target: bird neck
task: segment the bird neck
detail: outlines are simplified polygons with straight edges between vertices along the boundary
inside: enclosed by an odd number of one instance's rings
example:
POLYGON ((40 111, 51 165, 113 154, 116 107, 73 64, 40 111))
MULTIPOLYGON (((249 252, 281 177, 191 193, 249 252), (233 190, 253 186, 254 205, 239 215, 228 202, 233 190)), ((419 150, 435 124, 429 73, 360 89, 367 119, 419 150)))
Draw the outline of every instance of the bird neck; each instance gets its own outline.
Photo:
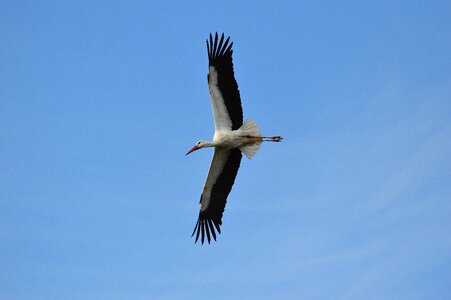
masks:
POLYGON ((204 142, 204 146, 202 147, 214 147, 214 146, 213 142, 205 141, 204 142))

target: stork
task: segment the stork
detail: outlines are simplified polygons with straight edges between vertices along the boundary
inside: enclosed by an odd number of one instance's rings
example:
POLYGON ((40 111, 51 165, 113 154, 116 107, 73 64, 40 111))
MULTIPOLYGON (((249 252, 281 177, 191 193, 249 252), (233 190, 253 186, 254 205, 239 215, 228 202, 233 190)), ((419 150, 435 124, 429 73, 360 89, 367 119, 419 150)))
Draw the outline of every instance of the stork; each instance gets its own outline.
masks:
POLYGON ((218 38, 217 32, 213 40, 212 33, 207 40, 207 46, 209 65, 209 71, 207 76, 215 127, 215 131, 212 142, 200 140, 188 151, 186 155, 203 148, 214 147, 214 154, 203 190, 200 199, 200 212, 192 236, 196 233, 195 244, 201 234, 201 243, 203 244, 206 236, 209 244, 212 238, 216 240, 216 230, 219 235, 221 231, 222 218, 228 196, 234 183, 240 164, 243 152, 250 159, 255 155, 259 148, 261 143, 265 141, 280 142, 283 138, 279 136, 262 136, 258 125, 250 118, 243 123, 243 114, 238 86, 234 76, 232 57, 232 41, 229 45, 230 36, 224 42, 224 33, 218 38))

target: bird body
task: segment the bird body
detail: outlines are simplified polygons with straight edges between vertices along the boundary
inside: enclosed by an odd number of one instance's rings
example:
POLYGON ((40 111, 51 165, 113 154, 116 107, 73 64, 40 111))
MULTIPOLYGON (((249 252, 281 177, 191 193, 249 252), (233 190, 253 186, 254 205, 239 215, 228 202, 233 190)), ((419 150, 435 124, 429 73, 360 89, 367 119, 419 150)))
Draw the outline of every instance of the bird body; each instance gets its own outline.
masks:
MULTIPOLYGON (((213 146, 218 147, 231 149, 232 148, 238 148, 247 145, 251 143, 258 142, 261 138, 260 131, 249 131, 244 128, 239 128, 241 129, 230 131, 224 130, 216 131, 213 138, 213 146)), ((253 119, 248 119, 251 120, 253 119)))
POLYGON ((196 234, 196 243, 200 235, 202 244, 206 235, 209 244, 212 238, 216 241, 216 230, 219 235, 222 222, 222 217, 228 195, 233 185, 238 171, 243 153, 250 159, 256 154, 262 142, 266 141, 279 142, 283 139, 279 136, 266 137, 261 135, 259 126, 250 118, 243 123, 243 116, 240 96, 237 83, 234 76, 232 58, 232 41, 229 45, 230 36, 224 42, 224 33, 219 40, 217 32, 214 39, 211 34, 207 46, 209 61, 208 83, 215 126, 215 132, 212 141, 198 141, 192 149, 188 151, 186 155, 203 148, 214 147, 215 151, 213 157, 200 200, 200 210, 198 219, 192 235, 196 234))

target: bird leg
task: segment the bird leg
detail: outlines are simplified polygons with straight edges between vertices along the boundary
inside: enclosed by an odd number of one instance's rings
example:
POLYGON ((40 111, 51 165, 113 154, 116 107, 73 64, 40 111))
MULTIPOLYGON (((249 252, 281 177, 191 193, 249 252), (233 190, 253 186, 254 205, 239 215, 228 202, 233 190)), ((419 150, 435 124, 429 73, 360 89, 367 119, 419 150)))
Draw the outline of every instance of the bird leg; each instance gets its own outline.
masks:
POLYGON ((262 141, 268 141, 277 142, 281 142, 283 138, 280 136, 271 136, 269 137, 261 137, 262 139, 262 141))
POLYGON ((258 142, 270 141, 273 142, 281 142, 283 138, 280 136, 256 136, 246 135, 242 137, 249 139, 246 143, 247 144, 252 144, 258 142))

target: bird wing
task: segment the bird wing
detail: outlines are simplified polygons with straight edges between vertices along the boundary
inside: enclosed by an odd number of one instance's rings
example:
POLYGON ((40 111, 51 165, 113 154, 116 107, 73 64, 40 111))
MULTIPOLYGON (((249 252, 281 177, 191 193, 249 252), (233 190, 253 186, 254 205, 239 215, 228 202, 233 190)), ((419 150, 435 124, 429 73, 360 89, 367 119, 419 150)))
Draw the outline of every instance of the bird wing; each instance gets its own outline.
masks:
POLYGON ((232 48, 233 42, 229 43, 230 36, 224 41, 224 34, 222 34, 219 42, 217 32, 213 41, 212 34, 207 41, 207 46, 209 62, 208 85, 210 94, 215 126, 215 130, 238 130, 243 123, 243 115, 239 90, 234 75, 232 56, 233 51, 232 48))
POLYGON ((215 149, 214 154, 200 200, 201 206, 199 217, 193 232, 192 236, 196 233, 196 243, 201 232, 201 242, 204 243, 205 234, 207 238, 209 244, 212 236, 215 241, 216 239, 215 227, 220 234, 220 227, 222 224, 222 218, 226 203, 227 197, 230 192, 235 180, 240 164, 242 156, 241 151, 237 149, 226 150, 228 149, 215 149))

